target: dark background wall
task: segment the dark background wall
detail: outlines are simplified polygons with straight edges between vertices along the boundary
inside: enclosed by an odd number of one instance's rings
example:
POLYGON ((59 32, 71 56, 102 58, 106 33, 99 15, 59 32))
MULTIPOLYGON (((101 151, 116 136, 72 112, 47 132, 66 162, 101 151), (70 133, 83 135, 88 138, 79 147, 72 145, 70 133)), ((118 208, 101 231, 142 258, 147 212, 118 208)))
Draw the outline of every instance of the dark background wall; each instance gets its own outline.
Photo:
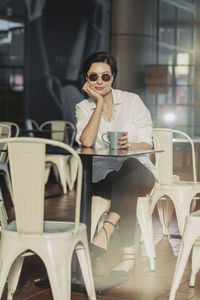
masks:
POLYGON ((32 118, 40 123, 49 119, 63 119, 70 120, 75 123, 75 106, 84 96, 81 91, 82 84, 81 71, 82 62, 92 51, 108 50, 117 60, 119 72, 114 87, 136 93, 141 97, 150 110, 155 126, 174 126, 191 134, 200 136, 199 75, 199 6, 200 0, 75 0, 71 1, 61 0, 57 1, 49 0, 0 0, 0 119, 14 121, 23 126, 24 118, 32 118), (164 66, 167 71, 161 85, 158 83, 160 66, 164 66), (165 122, 165 117, 169 112, 175 115, 174 123, 165 122), (154 73, 155 81, 148 83, 149 70, 154 73), (180 56, 189 57, 188 61, 179 60, 180 56), (182 65, 186 67, 187 74, 181 71, 182 65), (3 26, 3 21, 7 21, 7 27, 3 26))
POLYGON ((75 105, 85 96, 80 92, 83 82, 81 74, 82 63, 89 54, 95 51, 109 50, 109 5, 110 1, 104 0, 72 0, 74 1, 59 0, 56 6, 54 1, 47 1, 35 0, 25 2, 26 6, 27 16, 25 24, 26 29, 25 42, 25 95, 24 99, 25 111, 25 118, 32 118, 39 122, 52 119, 64 119, 75 122, 75 105))

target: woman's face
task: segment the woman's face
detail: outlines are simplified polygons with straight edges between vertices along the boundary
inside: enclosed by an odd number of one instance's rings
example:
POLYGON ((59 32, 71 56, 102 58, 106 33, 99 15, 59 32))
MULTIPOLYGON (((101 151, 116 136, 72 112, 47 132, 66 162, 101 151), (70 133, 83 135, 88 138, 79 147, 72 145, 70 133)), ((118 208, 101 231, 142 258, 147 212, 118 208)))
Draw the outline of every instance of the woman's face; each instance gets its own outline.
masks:
POLYGON ((106 63, 98 62, 97 63, 93 63, 88 71, 87 76, 86 78, 90 88, 95 92, 103 96, 107 95, 110 91, 113 80, 113 77, 110 66, 106 63))

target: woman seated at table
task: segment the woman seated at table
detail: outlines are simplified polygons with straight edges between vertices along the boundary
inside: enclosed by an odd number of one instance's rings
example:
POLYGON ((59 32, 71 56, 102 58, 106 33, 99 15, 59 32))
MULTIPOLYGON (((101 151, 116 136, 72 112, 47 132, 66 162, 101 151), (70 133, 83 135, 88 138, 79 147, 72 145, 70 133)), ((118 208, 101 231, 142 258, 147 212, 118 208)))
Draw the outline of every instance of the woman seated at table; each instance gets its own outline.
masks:
MULTIPOLYGON (((117 74, 117 67, 115 59, 106 52, 98 52, 90 55, 85 62, 83 66, 83 75, 85 79, 83 90, 88 94, 89 98, 84 100, 77 104, 76 108, 77 128, 77 134, 76 139, 79 144, 85 147, 90 147, 101 148, 106 146, 102 138, 102 134, 108 131, 123 131, 123 135, 119 140, 120 149, 152 149, 152 123, 150 113, 137 94, 111 88, 117 74)), ((144 196, 152 190, 157 176, 156 169, 147 156, 141 156, 128 158, 122 157, 93 157, 93 194, 112 200, 109 213, 103 227, 93 239, 91 248, 94 254, 98 256, 105 254, 109 246, 110 238, 118 222, 121 242, 123 247, 123 254, 122 261, 112 270, 112 274, 119 275, 125 275, 134 270, 135 266, 134 253, 134 236, 136 224, 136 213, 137 197, 144 196)))

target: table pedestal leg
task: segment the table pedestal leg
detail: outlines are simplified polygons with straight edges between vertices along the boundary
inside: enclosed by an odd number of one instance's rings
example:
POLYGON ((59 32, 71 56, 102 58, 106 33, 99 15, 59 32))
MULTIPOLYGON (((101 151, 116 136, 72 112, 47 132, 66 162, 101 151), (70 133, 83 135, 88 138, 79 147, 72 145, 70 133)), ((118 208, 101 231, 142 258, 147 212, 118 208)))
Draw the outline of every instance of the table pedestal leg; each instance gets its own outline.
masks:
POLYGON ((81 158, 83 166, 83 172, 82 191, 81 209, 81 213, 80 218, 81 222, 87 225, 87 230, 88 242, 90 242, 90 238, 91 220, 91 215, 92 195, 92 156, 81 156, 81 158))

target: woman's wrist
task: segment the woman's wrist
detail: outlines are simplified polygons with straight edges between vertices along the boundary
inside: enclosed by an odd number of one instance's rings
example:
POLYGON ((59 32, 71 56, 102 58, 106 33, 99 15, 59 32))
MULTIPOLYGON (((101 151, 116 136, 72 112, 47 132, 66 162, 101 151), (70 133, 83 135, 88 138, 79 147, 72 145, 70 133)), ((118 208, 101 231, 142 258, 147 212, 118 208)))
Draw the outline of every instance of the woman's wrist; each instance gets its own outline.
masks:
POLYGON ((96 104, 96 109, 97 107, 101 109, 103 108, 103 98, 101 99, 102 98, 98 99, 98 100, 99 101, 95 100, 96 104))

